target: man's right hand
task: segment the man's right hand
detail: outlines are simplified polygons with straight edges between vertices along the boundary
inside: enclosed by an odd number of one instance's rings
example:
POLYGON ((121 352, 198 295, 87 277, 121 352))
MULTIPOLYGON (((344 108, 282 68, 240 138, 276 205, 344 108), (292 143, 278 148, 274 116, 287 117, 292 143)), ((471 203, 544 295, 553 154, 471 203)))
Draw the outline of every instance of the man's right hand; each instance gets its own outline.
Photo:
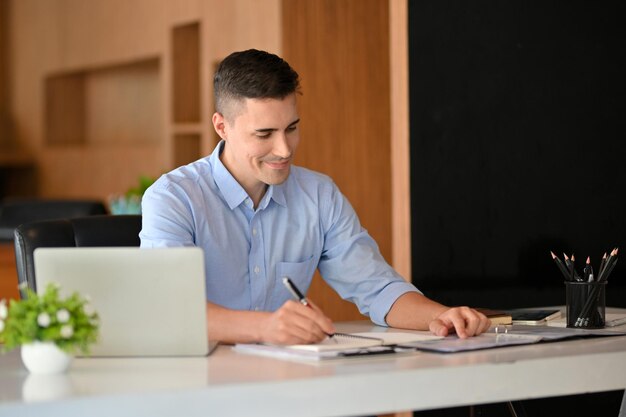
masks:
POLYGON ((308 306, 292 300, 289 300, 278 309, 266 316, 261 329, 262 335, 262 341, 268 343, 285 345, 290 344, 303 344, 316 343, 321 341, 331 334, 335 334, 335 328, 332 322, 317 306, 310 302, 308 306))

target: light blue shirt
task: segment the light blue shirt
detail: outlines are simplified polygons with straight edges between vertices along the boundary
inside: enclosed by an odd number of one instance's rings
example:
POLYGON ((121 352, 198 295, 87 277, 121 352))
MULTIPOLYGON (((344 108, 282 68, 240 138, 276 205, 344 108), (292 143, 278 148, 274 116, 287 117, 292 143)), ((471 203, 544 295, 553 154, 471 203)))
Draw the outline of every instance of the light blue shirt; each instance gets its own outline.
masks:
POLYGON ((204 251, 206 274, 206 298, 211 302, 231 309, 265 311, 274 311, 293 297, 282 284, 282 277, 289 277, 304 294, 308 290, 315 270, 319 268, 321 275, 341 297, 355 303, 362 314, 368 315, 375 324, 386 325, 385 317, 393 303, 401 294, 418 291, 413 285, 404 281, 384 260, 375 242, 361 225, 353 208, 328 176, 292 165, 290 175, 282 185, 270 185, 255 211, 251 199, 218 158, 224 142, 220 142, 211 155, 164 175, 147 190, 142 201, 143 227, 140 235, 142 247, 200 246, 204 251))

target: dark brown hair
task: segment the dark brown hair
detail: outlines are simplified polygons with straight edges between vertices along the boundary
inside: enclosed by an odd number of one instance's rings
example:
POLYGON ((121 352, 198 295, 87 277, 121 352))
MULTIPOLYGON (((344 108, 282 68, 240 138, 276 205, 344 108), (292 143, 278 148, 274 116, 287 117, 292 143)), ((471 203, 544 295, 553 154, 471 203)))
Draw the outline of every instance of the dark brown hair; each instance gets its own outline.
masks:
POLYGON ((299 77, 296 71, 292 69, 288 63, 278 56, 267 52, 254 49, 232 53, 221 62, 214 76, 214 91, 216 111, 223 114, 229 100, 240 100, 246 98, 268 98, 281 99, 297 91, 299 87, 299 77))

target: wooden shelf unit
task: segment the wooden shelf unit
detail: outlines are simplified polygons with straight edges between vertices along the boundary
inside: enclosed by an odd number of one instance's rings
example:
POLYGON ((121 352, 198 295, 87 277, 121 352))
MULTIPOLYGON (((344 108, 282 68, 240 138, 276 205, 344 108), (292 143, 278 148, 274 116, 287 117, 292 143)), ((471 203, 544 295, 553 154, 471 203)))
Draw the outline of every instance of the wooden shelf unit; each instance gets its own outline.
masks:
POLYGON ((157 143, 162 139, 161 128, 161 110, 160 59, 155 57, 114 65, 50 75, 45 79, 45 115, 46 129, 45 144, 51 146, 83 145, 124 143, 122 144, 157 143))
POLYGON ((174 26, 171 31, 171 66, 172 70, 171 89, 171 102, 173 165, 177 167, 199 159, 202 151, 202 122, 201 99, 202 84, 200 74, 201 63, 200 58, 201 27, 199 22, 193 22, 182 25, 174 26))
POLYGON ((183 134, 174 134, 174 164, 178 167, 194 161, 201 157, 201 134, 197 133, 187 133, 183 134))
POLYGON ((200 122, 201 118, 200 93, 201 84, 200 75, 200 24, 196 22, 179 26, 175 26, 172 31, 172 114, 174 123, 200 122))
POLYGON ((172 134, 183 134, 194 133, 201 134, 203 127, 201 123, 180 123, 172 125, 172 134))

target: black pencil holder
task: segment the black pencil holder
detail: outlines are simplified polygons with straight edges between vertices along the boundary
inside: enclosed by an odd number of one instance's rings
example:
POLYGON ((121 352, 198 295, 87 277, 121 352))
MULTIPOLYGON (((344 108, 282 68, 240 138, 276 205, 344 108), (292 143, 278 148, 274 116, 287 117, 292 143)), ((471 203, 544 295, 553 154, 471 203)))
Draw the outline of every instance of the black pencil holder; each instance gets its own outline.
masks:
POLYGON ((596 329, 605 327, 605 302, 606 282, 580 282, 566 281, 566 307, 567 327, 574 328, 596 329))

